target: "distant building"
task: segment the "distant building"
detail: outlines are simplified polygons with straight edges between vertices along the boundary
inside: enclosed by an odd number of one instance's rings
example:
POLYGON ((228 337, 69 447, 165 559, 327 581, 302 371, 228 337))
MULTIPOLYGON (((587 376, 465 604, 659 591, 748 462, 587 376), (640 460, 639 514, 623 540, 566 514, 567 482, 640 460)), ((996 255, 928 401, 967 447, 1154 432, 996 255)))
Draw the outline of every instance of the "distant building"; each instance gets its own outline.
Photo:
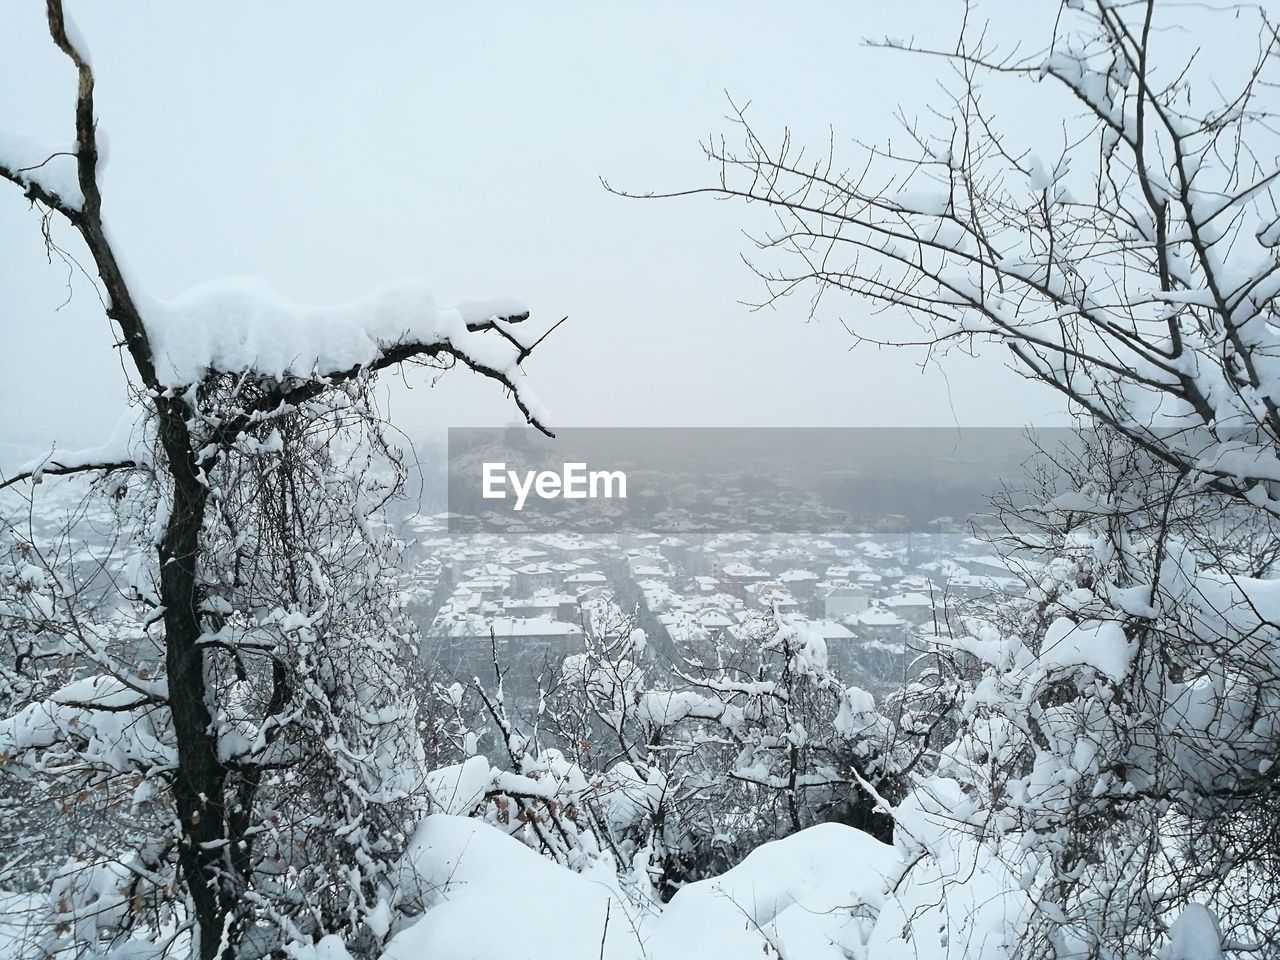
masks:
POLYGON ((570 575, 561 580, 564 589, 575 594, 591 588, 602 587, 608 585, 608 579, 604 574, 596 572, 584 572, 570 575))
POLYGON ((712 549, 705 547, 692 547, 687 551, 684 564, 686 572, 693 576, 705 576, 718 579, 721 574, 722 564, 718 554, 712 549))
POLYGON ((544 590, 523 598, 506 598, 502 604, 502 612, 504 616, 514 618, 535 618, 547 616, 566 623, 576 623, 580 621, 581 615, 578 597, 548 590, 544 590))
POLYGON ((900 643, 908 636, 911 626, 896 613, 877 607, 847 618, 843 621, 860 641, 895 644, 900 643))
POLYGON ((756 584, 751 584, 746 587, 747 596, 761 609, 765 611, 776 610, 780 613, 796 613, 799 609, 800 605, 797 599, 781 581, 763 581, 756 584))
POLYGON ((770 577, 768 573, 741 562, 732 562, 726 564, 721 568, 720 577, 727 591, 741 598, 746 599, 748 586, 768 580, 770 577))
POLYGON ((833 588, 828 591, 824 599, 824 614, 827 619, 842 619, 860 614, 868 610, 870 606, 870 600, 867 594, 862 588, 855 586, 842 586, 833 588))
POLYGON ((1026 584, 1020 578, 1009 576, 979 576, 967 574, 950 578, 946 583, 946 589, 949 594, 964 598, 981 598, 1003 594, 1016 595, 1026 589, 1026 584))
POLYGON ((521 596, 529 596, 539 591, 554 588, 560 575, 552 564, 544 561, 536 563, 527 563, 515 569, 512 585, 512 592, 521 596))
POLYGON ((694 616, 694 620, 708 638, 714 639, 723 635, 730 628, 736 625, 736 620, 720 609, 709 608, 698 611, 694 616))
POLYGON ((1008 559, 994 555, 986 555, 982 556, 968 556, 957 558, 958 562, 966 568, 968 573, 979 576, 1008 577, 1012 575, 1011 564, 1008 559))
POLYGON ((637 579, 666 579, 671 576, 661 555, 653 554, 645 552, 628 556, 628 568, 632 576, 637 579))
POLYGON ((441 679, 468 680, 475 677, 490 685, 495 679, 493 664, 495 646, 499 665, 504 670, 504 684, 512 693, 526 698, 536 694, 539 677, 566 657, 583 650, 583 630, 579 625, 554 619, 549 616, 527 617, 499 616, 493 617, 471 614, 447 620, 439 619, 422 639, 422 657, 430 674, 441 679))
POLYGON ((922 593, 914 592, 898 594, 883 598, 880 602, 884 609, 896 614, 906 622, 917 625, 921 625, 932 621, 934 617, 934 601, 928 596, 922 593))
POLYGON ((702 596, 709 596, 718 592, 721 586, 720 581, 715 578, 706 576, 697 576, 693 578, 692 587, 695 595, 702 596))
POLYGON ((691 546, 689 542, 680 538, 668 536, 659 541, 659 552, 669 562, 687 568, 691 546))
POLYGON ((813 597, 820 578, 816 573, 803 569, 790 569, 783 572, 779 578, 797 600, 804 601, 813 597))

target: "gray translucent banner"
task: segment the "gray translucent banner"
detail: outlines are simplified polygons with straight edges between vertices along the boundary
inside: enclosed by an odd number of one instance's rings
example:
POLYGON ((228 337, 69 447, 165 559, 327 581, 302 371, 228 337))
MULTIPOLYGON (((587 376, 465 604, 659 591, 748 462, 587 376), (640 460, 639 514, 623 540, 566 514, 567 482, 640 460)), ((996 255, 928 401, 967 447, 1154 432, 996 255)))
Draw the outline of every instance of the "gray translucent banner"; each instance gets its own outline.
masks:
POLYGON ((665 535, 728 533, 955 532, 990 513, 992 496, 1001 491, 1017 500, 1036 444, 1049 447, 1071 441, 1070 430, 1038 431, 1033 438, 1020 429, 704 428, 588 428, 563 430, 552 440, 526 427, 448 430, 448 527, 451 533, 645 533, 665 535))

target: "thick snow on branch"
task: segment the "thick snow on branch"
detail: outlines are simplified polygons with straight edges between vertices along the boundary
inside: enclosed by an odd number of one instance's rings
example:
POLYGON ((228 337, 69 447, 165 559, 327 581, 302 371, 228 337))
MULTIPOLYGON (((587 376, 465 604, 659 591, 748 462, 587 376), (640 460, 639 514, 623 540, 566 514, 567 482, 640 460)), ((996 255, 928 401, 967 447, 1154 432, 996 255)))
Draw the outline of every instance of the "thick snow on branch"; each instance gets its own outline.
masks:
POLYGON ((59 11, 61 16, 63 34, 74 55, 87 66, 92 67, 92 62, 87 43, 78 25, 71 14, 64 8, 59 11))
POLYGON ((1222 938, 1217 920, 1211 912, 1201 904, 1194 903, 1189 905, 1169 927, 1170 942, 1158 955, 1157 960, 1221 960, 1223 953, 1222 938))
POLYGON ((518 363, 523 359, 521 347, 493 330, 473 328, 528 314, 523 303, 507 298, 465 302, 449 307, 438 305, 423 282, 410 280, 389 285, 359 300, 334 306, 306 306, 292 303, 261 280, 237 278, 202 285, 169 302, 152 301, 141 307, 160 383, 176 390, 200 381, 208 372, 253 373, 272 377, 325 378, 374 364, 395 350, 420 346, 425 354, 436 348, 472 366, 504 376, 536 419, 545 419, 518 363))
POLYGON ((1134 645, 1125 636, 1121 624, 1116 621, 1093 621, 1077 622, 1062 616, 1050 625, 1044 638, 1040 659, 1041 665, 1055 667, 1089 667, 1116 683, 1122 682, 1128 673, 1134 645))
POLYGON ((30 193, 49 195, 67 209, 79 210, 85 201, 78 182, 74 144, 52 145, 38 141, 26 135, 0 130, 0 174, 30 193))
POLYGON ((86 744, 79 750, 80 763, 86 758, 112 769, 125 772, 157 765, 166 766, 172 763, 173 753, 164 730, 164 719, 154 705, 163 698, 164 692, 160 687, 153 693, 141 693, 110 676, 94 676, 73 682, 57 691, 47 699, 30 704, 11 717, 0 719, 0 757, 8 757, 28 751, 40 750, 72 740, 83 740, 86 744))
POLYGON ((62 451, 55 448, 44 456, 20 465, 14 473, 13 479, 28 477, 38 483, 45 474, 56 475, 102 470, 109 470, 148 463, 150 458, 145 416, 135 411, 128 412, 118 420, 109 438, 97 446, 76 450, 62 451))

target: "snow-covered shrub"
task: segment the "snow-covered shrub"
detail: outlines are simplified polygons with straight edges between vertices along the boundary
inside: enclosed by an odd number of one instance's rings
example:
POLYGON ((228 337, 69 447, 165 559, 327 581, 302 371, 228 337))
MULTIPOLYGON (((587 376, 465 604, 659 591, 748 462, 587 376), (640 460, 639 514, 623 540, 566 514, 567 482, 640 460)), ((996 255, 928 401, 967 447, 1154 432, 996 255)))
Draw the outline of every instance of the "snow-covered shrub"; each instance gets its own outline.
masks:
MULTIPOLYGON (((114 330, 130 387, 129 410, 109 442, 87 451, 54 451, 0 480, 0 488, 79 472, 104 477, 132 513, 115 524, 118 610, 79 620, 70 602, 57 612, 55 634, 71 642, 70 681, 107 677, 139 696, 132 702, 57 704, 87 711, 95 730, 106 730, 114 713, 113 747, 61 728, 62 710, 49 711, 58 739, 21 737, 9 744, 38 778, 51 772, 47 755, 83 759, 88 786, 99 786, 98 770, 128 761, 160 798, 153 811, 161 825, 136 817, 106 790, 101 817, 150 838, 142 861, 132 841, 75 861, 87 864, 93 881, 67 889, 105 891, 110 861, 132 868, 138 886, 162 896, 173 918, 148 917, 153 956, 189 951, 204 960, 261 955, 283 944, 341 931, 363 953, 373 953, 386 933, 390 893, 384 879, 412 823, 413 793, 424 772, 411 670, 413 642, 388 572, 395 550, 377 521, 379 506, 399 487, 399 469, 370 400, 373 379, 386 367, 462 365, 505 386, 530 423, 542 422, 520 365, 531 352, 510 330, 530 313, 506 297, 442 307, 419 280, 390 285, 354 303, 327 308, 295 305, 257 281, 231 280, 204 285, 169 303, 151 296, 125 268, 104 217, 94 68, 84 41, 58 0, 48 0, 46 12, 51 43, 76 73, 73 148, 30 164, 28 139, 0 135, 0 174, 46 213, 44 238, 53 251, 55 231, 68 230, 114 330), (135 729, 146 731, 146 757, 123 745, 135 729)), ((76 947, 113 956, 129 933, 114 919, 76 947)), ((70 577, 59 588, 68 599, 78 584, 70 577)), ((33 718, 18 712, 4 722, 23 725, 33 718)), ((0 696, 14 701, 7 674, 0 696)))
POLYGON ((1273 844, 1277 805, 1272 759, 1280 748, 1280 580, 1241 575, 1236 569, 1269 570, 1272 543, 1246 535, 1250 511, 1256 532, 1272 529, 1272 518, 1215 494, 1184 487, 1180 476, 1122 439, 1105 435, 1086 438, 1084 449, 1056 459, 1073 467, 1056 493, 1021 511, 1009 547, 1042 562, 1024 597, 1002 609, 995 621, 970 620, 952 644, 977 660, 982 672, 959 704, 958 736, 942 751, 937 775, 958 780, 982 816, 967 828, 983 844, 996 845, 1036 902, 1021 933, 1023 955, 1150 956, 1163 939, 1163 924, 1192 900, 1208 904, 1240 943, 1264 940, 1276 929, 1280 866, 1273 844), (1253 542, 1265 544, 1262 553, 1249 556, 1253 542))
POLYGON ((955 71, 921 121, 908 118, 902 141, 853 147, 855 157, 809 163, 804 145, 754 130, 744 110, 736 114, 743 138, 707 144, 717 174, 705 192, 765 205, 776 218, 757 243, 757 270, 773 298, 810 285, 815 309, 850 294, 866 308, 842 311, 855 337, 882 344, 927 344, 933 357, 953 344, 996 343, 1016 367, 1064 397, 1102 444, 1036 517, 1002 518, 1038 530, 1041 540, 1026 545, 1047 567, 1024 602, 958 632, 946 660, 961 666, 956 740, 942 752, 937 793, 973 798, 972 820, 956 819, 1021 877, 1037 903, 1019 938, 1021 956, 1146 957, 1156 953, 1168 924, 1193 901, 1205 905, 1245 951, 1277 951, 1276 774, 1276 520, 1280 515, 1280 232, 1274 11, 1264 5, 1203 8, 1203 26, 1184 44, 1183 9, 1174 4, 1070 0, 1014 41, 1021 27, 1001 17, 1001 40, 982 4, 970 4, 953 44, 884 39, 884 48, 944 61, 955 71), (1053 118, 1051 138, 1042 124, 1019 122, 1025 110, 1053 118))
POLYGON ((3 496, 4 517, 0 518, 0 820, 6 825, 0 852, 0 890, 7 891, 6 930, 20 956, 84 953, 129 943, 163 941, 176 935, 183 913, 172 897, 174 875, 171 814, 162 785, 174 761, 172 731, 163 707, 164 689, 147 654, 153 650, 145 626, 116 608, 112 597, 125 588, 129 573, 113 571, 115 541, 85 543, 86 527, 116 506, 127 513, 113 484, 71 491, 56 510, 39 511, 10 494, 3 496))
MULTIPOLYGON (((920 759, 919 735, 906 737, 865 691, 841 686, 828 669, 822 637, 783 617, 761 619, 758 634, 745 643, 715 651, 716 661, 657 667, 646 655, 646 638, 630 616, 607 600, 589 607, 585 652, 566 658, 528 715, 509 715, 501 682, 495 690, 457 685, 440 691, 440 699, 454 716, 444 725, 462 756, 487 742, 505 774, 497 776, 472 811, 561 862, 574 866, 607 858, 640 889, 654 888, 664 900, 686 883, 723 872, 760 844, 817 823, 843 822, 888 840, 893 823, 883 810, 901 794, 902 772, 920 759)), ((911 710, 896 712, 918 726, 911 710)))

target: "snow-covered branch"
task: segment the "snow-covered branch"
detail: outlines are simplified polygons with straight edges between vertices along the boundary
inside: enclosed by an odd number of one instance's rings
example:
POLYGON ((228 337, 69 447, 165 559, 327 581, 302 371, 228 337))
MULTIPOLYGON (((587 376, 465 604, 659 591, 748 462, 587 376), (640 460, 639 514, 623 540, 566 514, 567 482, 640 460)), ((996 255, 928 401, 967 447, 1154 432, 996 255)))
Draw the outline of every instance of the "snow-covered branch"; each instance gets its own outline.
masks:
POLYGON ((872 306, 872 314, 846 324, 858 340, 936 347, 985 339, 1003 343, 1021 368, 1171 466, 1231 496, 1280 512, 1280 378, 1276 363, 1280 256, 1274 107, 1265 100, 1280 62, 1276 26, 1262 8, 1242 7, 1206 16, 1253 18, 1258 27, 1257 51, 1236 91, 1188 94, 1191 62, 1172 66, 1161 58, 1169 18, 1154 0, 1126 5, 1092 0, 1066 5, 1048 49, 1003 53, 972 13, 958 46, 946 50, 896 42, 884 45, 911 55, 944 58, 957 76, 934 130, 904 117, 905 145, 868 145, 853 166, 844 170, 832 147, 815 158, 784 134, 776 144, 766 142, 741 109, 734 112, 741 143, 711 142, 704 149, 719 171, 718 184, 660 196, 707 194, 765 204, 774 226, 754 238, 768 302, 808 287, 816 312, 832 294, 849 294, 872 306), (1055 87, 1086 115, 1067 118, 1060 154, 1042 158, 1017 129, 1004 129, 985 100, 984 80, 1055 87))

